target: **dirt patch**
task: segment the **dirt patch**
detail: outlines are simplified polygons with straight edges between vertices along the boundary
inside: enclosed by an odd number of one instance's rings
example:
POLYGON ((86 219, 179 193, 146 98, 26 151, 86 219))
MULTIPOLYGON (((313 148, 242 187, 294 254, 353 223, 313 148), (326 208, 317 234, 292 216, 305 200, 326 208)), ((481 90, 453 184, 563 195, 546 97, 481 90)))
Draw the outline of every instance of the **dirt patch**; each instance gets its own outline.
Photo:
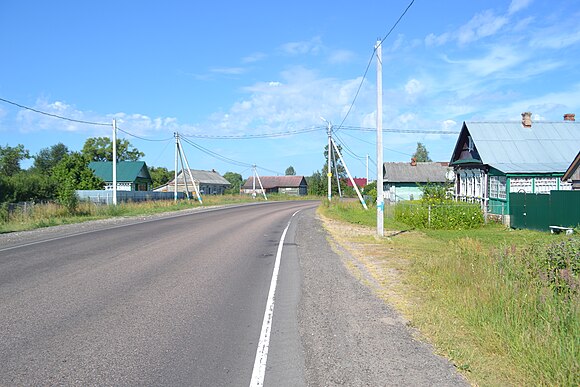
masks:
POLYGON ((404 257, 397 248, 397 242, 393 239, 399 236, 402 232, 386 232, 386 238, 377 238, 375 229, 366 226, 356 225, 335 220, 319 214, 325 228, 331 236, 335 243, 331 243, 337 252, 341 253, 341 249, 347 250, 349 254, 341 254, 345 265, 356 278, 371 289, 377 296, 397 308, 404 316, 408 316, 411 299, 405 290, 405 271, 411 263, 408 257, 404 257))

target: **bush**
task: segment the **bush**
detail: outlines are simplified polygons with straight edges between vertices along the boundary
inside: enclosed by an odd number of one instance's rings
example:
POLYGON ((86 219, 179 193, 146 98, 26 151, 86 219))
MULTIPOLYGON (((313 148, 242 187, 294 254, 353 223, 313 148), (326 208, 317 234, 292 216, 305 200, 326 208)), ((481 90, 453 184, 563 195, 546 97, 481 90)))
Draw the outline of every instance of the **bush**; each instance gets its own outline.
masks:
POLYGON ((395 206, 395 219, 414 227, 419 228, 446 229, 450 229, 454 230, 480 228, 484 223, 483 214, 479 205, 475 204, 460 203, 452 201, 445 201, 440 204, 429 204, 427 200, 419 203, 400 203, 395 206))

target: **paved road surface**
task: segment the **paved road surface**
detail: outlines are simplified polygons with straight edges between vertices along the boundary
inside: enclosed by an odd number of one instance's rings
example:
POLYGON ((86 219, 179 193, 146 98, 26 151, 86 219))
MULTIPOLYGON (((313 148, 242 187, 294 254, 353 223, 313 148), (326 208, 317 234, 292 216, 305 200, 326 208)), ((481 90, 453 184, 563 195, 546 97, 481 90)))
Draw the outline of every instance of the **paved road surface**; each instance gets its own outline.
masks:
POLYGON ((249 386, 280 237, 294 212, 302 210, 292 221, 286 237, 281 261, 265 380, 268 386, 333 385, 379 385, 458 384, 462 382, 448 363, 431 354, 428 347, 415 341, 385 306, 348 275, 337 255, 332 252, 313 210, 316 203, 286 202, 198 211, 179 216, 103 222, 0 236, 0 386, 27 385, 144 385, 249 386))

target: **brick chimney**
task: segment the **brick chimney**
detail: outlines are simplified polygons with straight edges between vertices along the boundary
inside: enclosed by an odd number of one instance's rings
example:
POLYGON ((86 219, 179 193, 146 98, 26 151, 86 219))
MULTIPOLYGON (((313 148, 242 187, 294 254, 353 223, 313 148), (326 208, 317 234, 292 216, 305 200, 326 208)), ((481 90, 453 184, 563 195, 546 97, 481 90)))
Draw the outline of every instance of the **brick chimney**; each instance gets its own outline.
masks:
POLYGON ((564 121, 575 121, 575 114, 571 113, 567 113, 569 114, 564 114, 564 121))
POLYGON ((532 124, 532 118, 531 120, 532 113, 530 112, 523 112, 525 113, 521 113, 522 119, 522 125, 527 128, 531 128, 532 124))

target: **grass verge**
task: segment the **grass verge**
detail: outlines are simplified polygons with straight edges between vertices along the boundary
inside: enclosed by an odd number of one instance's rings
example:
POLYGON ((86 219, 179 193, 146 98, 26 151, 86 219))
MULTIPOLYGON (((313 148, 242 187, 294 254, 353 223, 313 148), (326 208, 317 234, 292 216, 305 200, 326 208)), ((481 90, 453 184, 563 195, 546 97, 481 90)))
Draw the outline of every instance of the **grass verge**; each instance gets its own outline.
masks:
POLYGON ((495 224, 468 231, 427 230, 418 232, 386 218, 385 229, 389 237, 380 239, 374 236, 375 212, 362 210, 356 204, 334 204, 319 209, 335 238, 353 253, 378 285, 374 290, 378 295, 399 309, 402 313, 441 354, 451 359, 459 370, 475 385, 549 385, 576 386, 580 384, 580 289, 577 270, 580 263, 580 242, 577 236, 572 238, 525 230, 509 230, 495 224), (349 222, 350 232, 345 232, 345 222, 349 222), (572 246, 564 253, 563 243, 572 246), (554 259, 565 266, 554 264, 554 259), (562 280, 565 290, 561 291, 562 280))
MULTIPOLYGON (((0 233, 6 233, 59 225, 77 223, 93 220, 117 217, 124 217, 150 215, 166 212, 178 211, 202 206, 197 200, 168 201, 154 201, 121 203, 116 206, 98 205, 87 202, 80 202, 76 210, 71 214, 65 207, 55 203, 41 204, 30 206, 25 210, 18 210, 10 214, 0 217, 0 233)), ((233 195, 222 195, 218 196, 203 196, 203 206, 221 205, 264 201, 263 197, 252 198, 247 196, 233 195)), ((284 195, 268 195, 269 201, 285 200, 303 200, 314 199, 311 197, 295 197, 284 195)))

